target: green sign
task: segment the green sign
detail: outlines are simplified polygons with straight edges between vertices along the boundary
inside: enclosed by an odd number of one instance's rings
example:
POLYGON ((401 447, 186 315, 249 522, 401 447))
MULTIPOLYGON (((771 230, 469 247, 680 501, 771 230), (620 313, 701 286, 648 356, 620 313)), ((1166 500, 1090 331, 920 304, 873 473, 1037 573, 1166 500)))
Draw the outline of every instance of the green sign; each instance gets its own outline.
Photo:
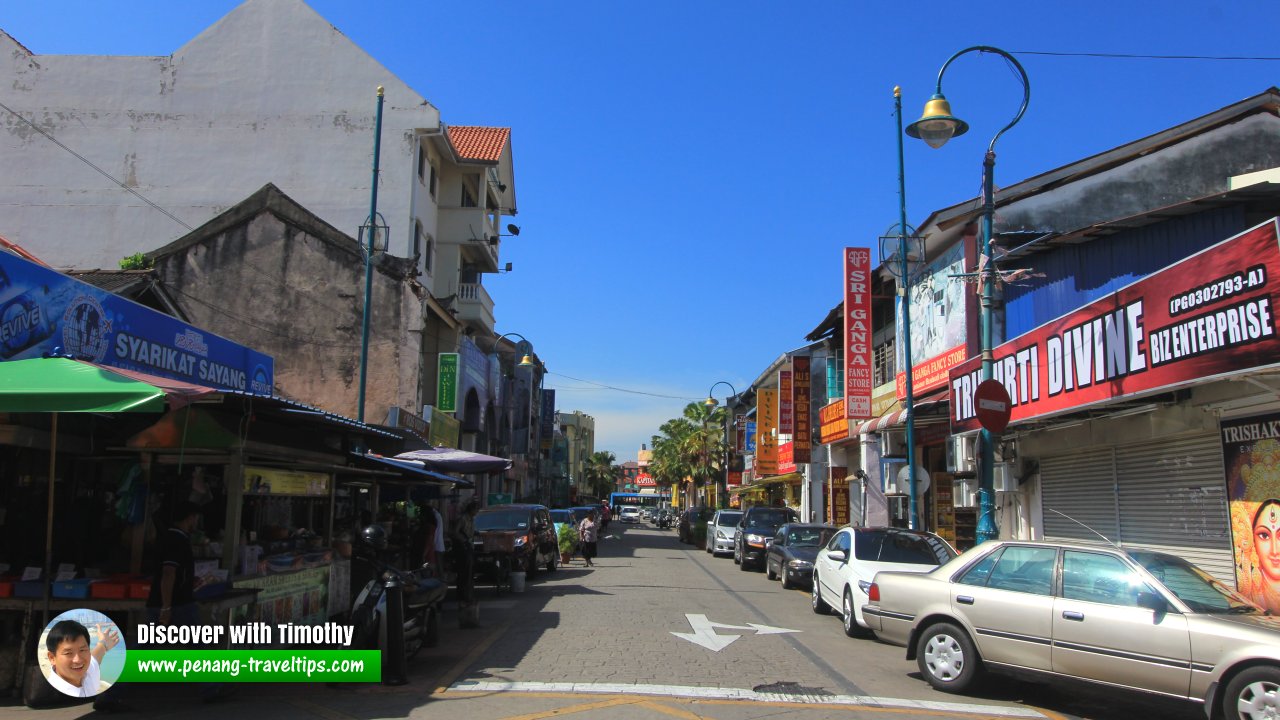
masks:
POLYGON ((457 408, 459 353, 439 353, 438 361, 437 408, 443 413, 457 413, 457 408))
POLYGON ((491 505, 511 504, 513 501, 513 494, 509 493, 489 493, 487 496, 487 505, 493 506, 491 505))
POLYGON ((381 681, 381 653, 376 650, 337 650, 326 648, 309 648, 304 650, 274 650, 256 649, 234 650, 201 650, 179 649, 153 650, 129 650, 120 680, 131 682, 176 683, 209 682, 234 682, 269 683, 288 682, 318 683, 347 682, 375 683, 381 681))

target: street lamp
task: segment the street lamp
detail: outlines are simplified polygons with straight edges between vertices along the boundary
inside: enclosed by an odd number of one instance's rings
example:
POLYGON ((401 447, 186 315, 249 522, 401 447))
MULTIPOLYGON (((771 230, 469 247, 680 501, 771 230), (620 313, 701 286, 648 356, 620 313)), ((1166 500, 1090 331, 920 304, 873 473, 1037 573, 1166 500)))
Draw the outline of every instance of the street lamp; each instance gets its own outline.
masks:
MULTIPOLYGON (((957 52, 946 61, 939 72, 936 92, 926 105, 921 118, 907 127, 906 132, 909 136, 925 140, 931 147, 939 148, 951 138, 967 131, 968 125, 952 115, 950 105, 942 92, 942 79, 949 65, 960 56, 971 52, 992 53, 1001 56, 1016 70, 1023 86, 1023 100, 1014 118, 995 135, 988 146, 983 165, 982 275, 979 280, 981 284, 981 365, 983 382, 993 377, 993 317, 995 273, 991 253, 995 204, 993 178, 996 141, 1022 118, 1029 102, 1030 86, 1026 72, 1017 60, 1007 52, 991 46, 973 46, 957 52)), ((976 536, 978 544, 998 537, 995 516, 993 482, 995 434, 983 427, 979 435, 980 483, 978 497, 979 511, 976 536)))
POLYGON ((364 235, 367 227, 368 243, 365 252, 365 278, 364 299, 362 315, 362 333, 358 395, 358 421, 364 423, 365 411, 365 403, 372 280, 372 255, 375 250, 375 240, 380 228, 385 242, 388 228, 385 224, 379 225, 380 216, 377 211, 378 182, 380 154, 380 141, 382 124, 384 97, 384 86, 377 86, 377 100, 371 190, 371 208, 366 224, 360 228, 364 235))
MULTIPOLYGON (((727 459, 728 449, 726 444, 725 452, 726 456, 723 462, 720 476, 717 480, 717 505, 719 509, 727 508, 727 481, 728 463, 727 459)), ((723 384, 728 386, 734 393, 732 397, 737 397, 738 393, 732 384, 726 381, 718 381, 709 388, 708 396, 704 403, 710 413, 718 405, 718 401, 712 396, 712 392, 716 386, 723 384)), ((710 462, 708 453, 708 470, 710 462)), ((726 412, 726 423, 728 416, 726 412)))
MULTIPOLYGON (((528 479, 527 461, 533 450, 534 439, 532 435, 534 426, 533 419, 534 379, 533 370, 537 363, 531 358, 532 344, 523 335, 513 332, 509 332, 498 336, 494 339, 491 351, 496 355, 502 339, 511 336, 519 338, 522 342, 516 346, 516 354, 523 352, 521 359, 515 366, 529 369, 529 403, 525 429, 526 441, 525 451, 526 459, 526 483, 528 479)), ((515 378, 514 371, 512 377, 515 378)))

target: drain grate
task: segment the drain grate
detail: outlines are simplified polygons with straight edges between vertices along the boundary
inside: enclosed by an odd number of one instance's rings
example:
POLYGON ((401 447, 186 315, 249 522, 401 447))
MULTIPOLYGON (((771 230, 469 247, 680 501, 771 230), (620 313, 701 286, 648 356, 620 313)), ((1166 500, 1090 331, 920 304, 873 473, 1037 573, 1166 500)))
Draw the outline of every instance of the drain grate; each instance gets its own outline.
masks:
POLYGON ((796 682, 786 681, 779 681, 773 683, 754 686, 752 690, 758 693, 765 693, 791 695, 824 696, 831 696, 835 694, 820 687, 805 687, 796 682))

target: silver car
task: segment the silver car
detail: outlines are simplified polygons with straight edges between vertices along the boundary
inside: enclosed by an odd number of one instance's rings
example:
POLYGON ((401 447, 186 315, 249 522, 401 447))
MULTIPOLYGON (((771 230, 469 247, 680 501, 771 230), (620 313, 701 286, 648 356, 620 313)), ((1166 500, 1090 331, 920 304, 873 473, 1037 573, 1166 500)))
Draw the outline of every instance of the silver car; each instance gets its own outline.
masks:
POLYGON ((964 692, 984 670, 1031 672, 1079 679, 1202 702, 1211 718, 1219 708, 1228 720, 1274 718, 1280 710, 1280 617, 1271 616, 1182 558, 1164 553, 1083 542, 1055 543, 1010 540, 986 542, 927 574, 877 573, 862 615, 882 640, 907 647, 907 659, 915 659, 924 678, 939 691, 964 692))
POLYGON ((718 510, 707 524, 705 548, 706 552, 715 555, 734 552, 734 534, 735 528, 742 516, 742 512, 735 510, 718 510))

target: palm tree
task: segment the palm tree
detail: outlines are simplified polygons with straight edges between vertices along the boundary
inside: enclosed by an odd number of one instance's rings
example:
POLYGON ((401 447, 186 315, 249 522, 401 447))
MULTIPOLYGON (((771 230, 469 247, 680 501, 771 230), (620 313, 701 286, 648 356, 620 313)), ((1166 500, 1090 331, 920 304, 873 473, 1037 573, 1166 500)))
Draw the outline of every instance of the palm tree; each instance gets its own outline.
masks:
POLYGON ((584 471, 586 476, 585 481, 592 494, 605 498, 615 487, 617 481, 621 475, 621 468, 616 466, 616 456, 610 451, 596 451, 589 457, 584 471))
POLYGON ((709 408, 702 403, 695 402, 685 406, 681 417, 669 420, 659 428, 661 435, 653 437, 653 459, 649 470, 659 485, 670 486, 692 479, 697 487, 715 482, 722 468, 726 447, 723 436, 724 408, 709 408))

